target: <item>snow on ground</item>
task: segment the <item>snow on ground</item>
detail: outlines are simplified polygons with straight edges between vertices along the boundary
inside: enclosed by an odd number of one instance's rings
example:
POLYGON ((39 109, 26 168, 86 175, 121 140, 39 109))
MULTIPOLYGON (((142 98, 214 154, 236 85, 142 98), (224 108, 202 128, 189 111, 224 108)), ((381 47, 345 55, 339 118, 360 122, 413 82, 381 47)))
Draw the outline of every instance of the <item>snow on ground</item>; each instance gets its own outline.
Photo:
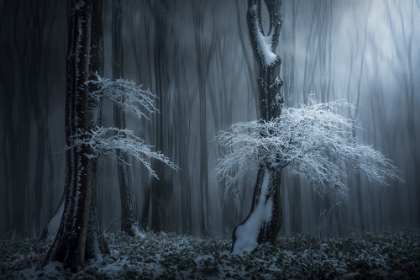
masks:
POLYGON ((309 279, 420 279, 420 230, 400 230, 390 233, 353 235, 346 238, 334 238, 320 240, 312 236, 300 235, 293 237, 279 237, 277 246, 266 245, 260 246, 248 253, 230 254, 230 239, 218 238, 203 239, 171 234, 155 234, 151 232, 144 233, 144 237, 130 237, 122 233, 106 234, 112 253, 99 260, 88 263, 82 271, 72 274, 63 268, 61 263, 52 262, 41 270, 35 269, 47 250, 47 244, 40 243, 33 239, 0 240, 0 279, 309 279))

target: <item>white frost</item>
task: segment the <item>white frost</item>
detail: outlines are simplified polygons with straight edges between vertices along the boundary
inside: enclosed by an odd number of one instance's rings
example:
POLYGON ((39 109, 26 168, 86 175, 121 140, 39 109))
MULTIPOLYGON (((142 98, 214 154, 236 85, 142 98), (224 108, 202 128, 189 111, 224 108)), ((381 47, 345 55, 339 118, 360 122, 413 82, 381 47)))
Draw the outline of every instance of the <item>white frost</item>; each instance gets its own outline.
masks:
POLYGON ((136 136, 132 130, 115 128, 110 128, 98 127, 88 132, 83 132, 72 136, 74 144, 66 149, 72 149, 84 145, 89 146, 93 154, 85 154, 88 158, 97 157, 100 155, 106 155, 119 160, 124 160, 118 157, 116 151, 119 150, 133 157, 141 162, 148 170, 152 176, 159 178, 150 163, 150 159, 159 160, 175 170, 180 169, 159 151, 153 151, 151 146, 145 144, 143 139, 136 136))
POLYGON ((324 191, 329 187, 345 190, 342 178, 347 176, 346 171, 346 164, 350 162, 357 168, 364 171, 369 179, 374 179, 383 185, 387 185, 387 178, 401 180, 397 167, 372 147, 355 142, 351 134, 352 124, 351 120, 337 114, 337 106, 352 106, 344 102, 318 103, 311 99, 310 105, 304 105, 300 108, 283 108, 281 117, 268 122, 256 121, 237 123, 231 126, 229 130, 219 132, 216 138, 219 144, 231 151, 218 161, 214 173, 220 180, 225 182, 227 189, 234 187, 233 191, 237 192, 241 182, 246 174, 263 163, 267 166, 278 171, 287 170, 292 174, 306 177, 318 191, 324 191))
MULTIPOLYGON (((115 152, 118 150, 125 154, 130 155, 141 162, 148 170, 153 177, 158 178, 150 163, 151 159, 159 160, 174 169, 180 169, 159 151, 153 151, 151 146, 145 144, 144 140, 136 136, 133 131, 128 129, 96 127, 89 131, 81 130, 74 133, 69 139, 73 142, 67 147, 67 150, 80 149, 84 145, 90 148, 89 153, 83 154, 89 159, 93 159, 105 154, 122 161, 124 160, 115 152)), ((144 90, 141 85, 139 86, 132 81, 122 79, 118 79, 114 81, 101 77, 96 73, 96 79, 87 81, 84 85, 93 85, 97 86, 98 90, 90 93, 90 97, 99 100, 105 97, 119 106, 125 112, 130 113, 139 118, 145 117, 147 120, 149 114, 159 112, 154 103, 156 96, 148 90, 144 90)), ((89 108, 91 115, 91 121, 97 117, 99 110, 96 108, 89 108)), ((79 162, 77 168, 78 172, 77 175, 79 180, 82 170, 79 162)), ((76 163, 72 162, 73 167, 76 163)), ((129 164, 127 161, 123 163, 129 164)), ((77 211, 76 206, 74 211, 77 211)))

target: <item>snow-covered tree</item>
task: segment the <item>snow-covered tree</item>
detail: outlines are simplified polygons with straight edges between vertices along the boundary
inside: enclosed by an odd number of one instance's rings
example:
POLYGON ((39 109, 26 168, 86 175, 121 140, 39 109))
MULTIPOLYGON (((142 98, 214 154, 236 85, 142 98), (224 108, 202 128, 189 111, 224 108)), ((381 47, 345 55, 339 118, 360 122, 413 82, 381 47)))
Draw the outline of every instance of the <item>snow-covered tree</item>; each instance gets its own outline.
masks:
POLYGON ((108 155, 122 161, 121 154, 130 155, 142 162, 154 177, 158 176, 151 167, 149 160, 153 159, 161 161, 173 168, 177 168, 169 159, 159 152, 155 152, 130 130, 118 128, 104 128, 100 126, 100 120, 102 99, 106 98, 114 102, 125 112, 131 113, 138 117, 148 117, 149 113, 157 112, 154 103, 155 95, 130 81, 119 79, 112 81, 92 72, 92 64, 103 63, 97 61, 95 49, 102 49, 102 45, 95 43, 93 31, 97 31, 94 24, 102 21, 102 1, 82 1, 70 0, 68 8, 68 28, 69 32, 68 49, 66 63, 67 68, 66 107, 65 121, 66 129, 66 174, 64 192, 62 202, 56 213, 47 226, 48 231, 52 231, 59 224, 54 241, 41 265, 54 261, 63 262, 65 268, 69 268, 73 271, 77 271, 79 267, 84 265, 87 259, 100 258, 102 253, 107 253, 109 250, 100 228, 96 213, 96 172, 97 160, 100 155, 108 155))
POLYGON ((219 161, 214 172, 220 180, 226 182, 226 192, 232 186, 236 194, 246 174, 257 167, 258 172, 253 194, 251 209, 245 220, 235 227, 232 238, 233 242, 231 251, 237 253, 254 249, 258 244, 268 242, 275 244, 282 221, 282 209, 280 203, 280 187, 282 170, 286 170, 296 175, 305 176, 318 192, 322 192, 330 188, 345 190, 342 178, 346 176, 346 163, 352 162, 358 170, 363 170, 370 179, 374 179, 385 185, 387 184, 386 178, 399 179, 397 168, 379 152, 368 146, 356 142, 352 136, 352 121, 337 113, 337 105, 352 106, 344 102, 318 103, 312 98, 308 104, 297 109, 283 107, 283 98, 280 92, 282 81, 278 76, 281 59, 274 53, 278 43, 281 22, 279 11, 281 0, 264 0, 269 16, 269 29, 266 36, 261 23, 261 0, 248 0, 247 20, 251 43, 259 67, 258 88, 260 107, 260 121, 233 124, 229 130, 221 132, 215 137, 219 144, 231 152, 219 161))
POLYGON ((237 188, 240 181, 249 171, 262 164, 268 168, 279 172, 286 168, 290 173, 306 177, 316 190, 321 193, 331 188, 342 190, 346 189, 342 179, 347 176, 346 170, 346 164, 349 160, 356 169, 364 171, 369 179, 374 179, 383 185, 387 185, 386 179, 400 179, 397 168, 379 152, 369 146, 354 141, 352 133, 353 121, 337 113, 338 106, 351 106, 351 104, 339 101, 324 103, 317 103, 314 99, 310 99, 310 105, 303 105, 299 108, 283 108, 281 117, 268 122, 260 121, 255 121, 233 124, 228 131, 221 131, 216 137, 218 144, 232 150, 220 160, 215 170, 215 174, 226 181, 227 190, 232 187, 237 188), (233 175, 232 170, 237 170, 233 175))
MULTIPOLYGON (((279 91, 282 85, 282 82, 279 76, 281 60, 275 53, 279 40, 280 30, 282 21, 279 12, 282 1, 276 0, 264 0, 269 16, 269 27, 268 32, 264 32, 261 20, 261 0, 248 0, 247 22, 251 45, 258 65, 258 91, 259 111, 261 120, 267 122, 276 119, 279 115, 283 99, 279 91)), ((259 243, 268 242, 275 243, 277 235, 281 227, 282 220, 282 216, 280 204, 280 172, 274 172, 266 166, 260 165, 258 171, 257 180, 254 189, 252 203, 250 212, 246 219, 234 228, 232 239, 233 239, 232 251, 249 250, 256 246, 259 243), (265 215, 260 215, 263 211, 265 215)), ((268 135, 261 135, 262 138, 268 135)))
POLYGON ((259 228, 271 220, 273 203, 270 194, 269 182, 275 173, 280 173, 284 170, 293 174, 305 177, 318 192, 322 193, 331 188, 343 191, 347 189, 342 180, 347 176, 346 164, 350 162, 358 170, 364 171, 368 178, 376 180, 383 185, 387 185, 387 179, 396 179, 401 180, 397 167, 380 153, 369 146, 354 141, 352 130, 353 125, 352 120, 341 116, 337 111, 337 106, 352 106, 344 102, 317 103, 314 99, 310 99, 310 105, 303 105, 299 108, 283 108, 281 118, 277 118, 271 121, 255 121, 233 124, 229 130, 220 132, 216 137, 219 144, 232 151, 220 159, 214 173, 226 182, 226 192, 230 187, 239 188, 243 178, 253 169, 259 166, 258 181, 261 185, 261 190, 257 196, 265 198, 253 202, 253 210, 245 223, 236 228, 236 242, 232 248, 235 253, 244 250, 251 250, 261 241, 257 239, 259 228))

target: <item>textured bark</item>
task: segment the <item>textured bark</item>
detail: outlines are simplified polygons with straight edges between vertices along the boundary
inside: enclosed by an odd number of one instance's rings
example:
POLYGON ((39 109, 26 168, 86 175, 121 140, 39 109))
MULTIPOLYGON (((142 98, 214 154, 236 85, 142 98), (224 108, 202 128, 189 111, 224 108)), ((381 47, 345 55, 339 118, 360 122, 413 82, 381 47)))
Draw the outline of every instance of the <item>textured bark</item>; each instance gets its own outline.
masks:
MULTIPOLYGON (((128 155, 120 150, 115 151, 119 159, 118 166, 118 173, 121 207, 121 230, 126 232, 129 236, 135 236, 135 229, 137 227, 137 203, 132 181, 131 172, 128 163, 129 159, 128 155)), ((122 63, 123 59, 122 38, 122 9, 121 0, 113 0, 112 11, 112 33, 113 73, 114 79, 122 78, 123 74, 123 67, 122 63)), ((114 118, 115 126, 122 129, 126 128, 125 112, 116 104, 114 104, 114 118)))
MULTIPOLYGON (((102 253, 109 253, 109 249, 97 216, 97 195, 96 197, 98 159, 94 158, 88 161, 87 170, 88 178, 87 182, 88 188, 92 189, 92 198, 88 230, 87 232, 89 241, 87 244, 86 252, 92 252, 95 248, 99 247, 102 253)), ((91 25, 91 35, 89 69, 89 79, 92 80, 96 79, 95 72, 103 77, 104 69, 104 54, 103 31, 103 5, 102 1, 93 1, 91 25)), ((102 101, 87 96, 87 107, 86 126, 89 131, 101 125, 101 115, 102 101)), ((41 240, 55 238, 58 229, 51 223, 62 217, 56 217, 62 213, 62 204, 67 201, 66 197, 68 193, 67 185, 66 184, 62 198, 53 216, 44 227, 40 237, 41 240)), ((97 90, 96 85, 89 85, 88 91, 92 92, 97 90)), ((86 253, 87 258, 93 257, 93 254, 86 253)))
MULTIPOLYGON (((85 259, 97 258, 101 254, 109 254, 110 252, 107 242, 103 234, 103 230, 99 221, 97 210, 97 180, 98 158, 94 158, 89 161, 88 170, 89 178, 88 187, 92 189, 92 198, 87 235, 87 246, 85 252, 85 259)), ((103 1, 93 1, 92 10, 91 35, 90 58, 89 72, 91 81, 95 79, 95 73, 99 73, 100 77, 104 75, 104 47, 103 24, 103 1)), ((88 97, 88 130, 90 130, 101 126, 102 100, 88 97)), ((96 85, 91 84, 88 91, 92 92, 98 90, 96 85)))
MULTIPOLYGON (((66 176, 64 194, 64 209, 59 229, 54 241, 43 262, 43 266, 52 261, 63 262, 64 267, 74 271, 85 264, 85 260, 96 257, 102 253, 110 253, 97 218, 96 191, 96 183, 97 159, 90 160, 84 155, 90 152, 88 146, 79 146, 66 151, 66 176)), ((84 84, 92 77, 93 72, 103 73, 103 54, 102 1, 85 1, 82 6, 76 1, 69 1, 68 12, 68 50, 66 60, 67 79, 66 110, 65 118, 66 132, 66 146, 72 146, 72 136, 81 131, 85 131, 100 124, 100 115, 101 106, 100 102, 89 97, 89 87, 84 84)))
MULTIPOLYGON (((284 101, 275 99, 282 85, 282 82, 276 82, 276 80, 280 81, 279 75, 280 71, 281 59, 277 55, 277 59, 272 65, 267 65, 265 61, 264 55, 259 44, 257 29, 264 34, 261 22, 261 0, 248 0, 248 4, 247 21, 250 39, 254 55, 257 61, 259 71, 258 80, 259 108, 260 118, 265 121, 269 121, 279 116, 281 112, 280 111, 279 101, 282 103, 284 101), (257 10, 251 8, 256 4, 257 10), (254 26, 257 21, 258 26, 254 26)), ((280 30, 282 21, 279 12, 281 4, 279 0, 264 0, 269 14, 270 29, 268 30, 269 35, 272 31, 274 34, 271 41, 271 51, 274 52, 278 44, 280 30)))
MULTIPOLYGON (((75 271, 84 264, 86 241, 86 234, 88 225, 92 194, 92 190, 88 184, 89 178, 88 170, 89 160, 84 154, 89 152, 86 146, 81 146, 70 149, 66 153, 65 203, 63 215, 57 235, 44 260, 44 265, 51 261, 63 262, 64 267, 75 271)), ((78 1, 69 1, 68 12, 68 50, 66 60, 67 81, 66 86, 66 110, 65 114, 66 146, 72 146, 72 136, 86 129, 87 124, 88 94, 88 88, 85 84, 89 77, 90 28, 92 13, 92 1, 87 1, 77 9, 78 1)))
MULTIPOLYGON (((279 57, 269 63, 266 58, 259 37, 264 34, 261 22, 261 0, 248 0, 248 5, 247 20, 250 39, 254 55, 257 61, 259 70, 258 81, 258 89, 260 105, 260 116, 262 121, 269 121, 279 116, 281 112, 281 106, 283 99, 279 92, 282 83, 279 77, 280 67, 281 61, 279 57)), ((258 244, 270 242, 272 244, 276 244, 277 235, 281 227, 283 217, 280 202, 280 195, 281 171, 275 170, 271 170, 264 163, 259 166, 257 180, 254 189, 251 209, 247 218, 234 229, 232 238, 233 242, 231 251, 235 251, 235 246, 238 240, 244 237, 247 233, 238 229, 242 227, 246 229, 246 224, 251 222, 250 218, 255 211, 255 205, 262 203, 266 204, 271 198, 272 202, 271 217, 269 221, 260 220, 257 239, 258 244), (269 176, 268 192, 264 198, 260 194, 262 189, 264 173, 269 176)), ((270 27, 267 34, 271 36, 271 52, 274 54, 278 43, 281 25, 281 19, 279 13, 281 2, 277 0, 264 0, 269 14, 270 27)))

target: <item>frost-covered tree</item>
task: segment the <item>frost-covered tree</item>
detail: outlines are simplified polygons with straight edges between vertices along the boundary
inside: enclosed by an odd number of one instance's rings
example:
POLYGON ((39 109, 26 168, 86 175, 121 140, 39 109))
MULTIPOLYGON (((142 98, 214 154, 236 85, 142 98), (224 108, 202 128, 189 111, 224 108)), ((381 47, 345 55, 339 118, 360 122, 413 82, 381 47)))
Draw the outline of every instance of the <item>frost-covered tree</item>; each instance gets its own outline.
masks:
MULTIPOLYGON (((264 1, 268 11, 269 19, 269 29, 266 33, 262 28, 261 15, 261 0, 248 0, 247 22, 250 39, 253 51, 258 64, 258 96, 260 117, 263 122, 267 122, 276 119, 280 113, 281 103, 283 103, 283 99, 279 92, 282 82, 279 77, 281 58, 274 53, 278 44, 282 20, 281 20, 279 12, 281 4, 280 0, 266 0, 264 1)), ((244 221, 235 227, 232 238, 233 238, 232 251, 250 250, 258 243, 270 242, 274 244, 282 222, 282 214, 280 204, 280 172, 274 172, 270 165, 260 164, 258 171, 257 180, 254 189, 252 203, 250 212, 244 221), (265 213, 264 217, 260 215, 261 211, 265 213)), ((261 134, 260 137, 264 138, 270 135, 261 134)))
POLYGON ((346 164, 350 162, 356 170, 363 170, 368 178, 376 180, 383 185, 387 185, 387 178, 401 180, 397 167, 380 153, 369 146, 355 142, 352 133, 353 121, 338 114, 337 109, 338 105, 352 106, 343 102, 317 103, 312 98, 309 105, 303 105, 299 108, 283 108, 281 117, 268 121, 256 121, 233 124, 229 130, 220 132, 216 138, 219 144, 232 150, 220 160, 215 170, 215 174, 226 181, 226 192, 232 187, 237 189, 247 173, 259 166, 257 185, 262 185, 257 195, 259 199, 255 200, 255 193, 251 212, 247 219, 236 228, 232 250, 238 252, 245 250, 252 250, 257 244, 266 241, 259 238, 259 232, 272 219, 274 206, 270 186, 273 176, 280 173, 284 170, 292 174, 305 177, 318 192, 322 193, 331 188, 343 191, 347 189, 342 180, 347 176, 346 164))
POLYGON ((77 271, 79 267, 84 265, 87 259, 100 258, 102 253, 109 253, 106 241, 103 237, 96 213, 96 181, 97 159, 102 154, 108 155, 120 161, 124 161, 120 154, 130 155, 142 162, 150 172, 152 176, 158 177, 150 165, 150 159, 155 159, 163 162, 171 167, 176 168, 174 164, 160 152, 155 152, 130 130, 117 128, 104 128, 100 126, 101 106, 103 97, 111 100, 125 112, 131 113, 138 117, 147 117, 149 113, 153 113, 157 111, 154 105, 155 95, 132 82, 120 79, 113 81, 103 78, 98 74, 91 73, 92 67, 101 69, 103 61, 99 53, 103 53, 101 41, 96 41, 95 33, 102 32, 102 26, 97 27, 98 21, 102 21, 102 1, 82 1, 70 0, 68 8, 68 48, 66 61, 67 71, 65 124, 66 128, 66 174, 63 198, 59 208, 47 227, 49 232, 59 224, 54 240, 42 264, 45 265, 52 261, 59 261, 72 271, 77 271))
POLYGON ((329 188, 346 189, 341 179, 346 176, 345 166, 348 161, 352 162, 356 168, 365 171, 368 177, 378 180, 382 184, 386 184, 386 178, 399 179, 397 168, 380 153, 368 146, 355 142, 351 132, 352 122, 337 113, 337 105, 350 105, 343 102, 317 103, 311 98, 310 104, 297 109, 283 107, 283 98, 279 91, 282 84, 279 74, 280 58, 274 53, 278 42, 281 23, 279 12, 280 0, 265 0, 269 16, 269 29, 266 36, 261 23, 261 0, 248 0, 247 20, 251 43, 259 68, 258 84, 260 121, 233 124, 229 130, 220 132, 216 138, 220 145, 232 151, 218 162, 215 171, 220 180, 226 182, 226 192, 231 186, 237 192, 246 174, 255 168, 259 168, 254 189, 250 213, 245 220, 235 227, 232 238, 233 242, 231 251, 235 253, 252 250, 260 243, 275 243, 282 221, 282 210, 279 197, 282 170, 287 170, 293 174, 306 177, 318 192, 323 192, 329 188))

